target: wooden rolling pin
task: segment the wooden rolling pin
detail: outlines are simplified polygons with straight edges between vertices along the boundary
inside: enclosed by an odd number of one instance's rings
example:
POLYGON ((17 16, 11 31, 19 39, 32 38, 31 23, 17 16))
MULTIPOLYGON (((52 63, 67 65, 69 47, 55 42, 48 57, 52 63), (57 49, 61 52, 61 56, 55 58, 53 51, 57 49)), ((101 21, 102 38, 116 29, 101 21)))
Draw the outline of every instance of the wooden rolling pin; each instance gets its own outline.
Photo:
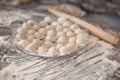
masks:
POLYGON ((112 44, 115 45, 119 42, 119 38, 105 31, 104 30, 94 26, 94 25, 91 24, 85 21, 71 15, 66 14, 62 12, 49 8, 47 10, 53 14, 59 17, 64 17, 72 21, 77 23, 85 28, 91 33, 97 37, 112 44))

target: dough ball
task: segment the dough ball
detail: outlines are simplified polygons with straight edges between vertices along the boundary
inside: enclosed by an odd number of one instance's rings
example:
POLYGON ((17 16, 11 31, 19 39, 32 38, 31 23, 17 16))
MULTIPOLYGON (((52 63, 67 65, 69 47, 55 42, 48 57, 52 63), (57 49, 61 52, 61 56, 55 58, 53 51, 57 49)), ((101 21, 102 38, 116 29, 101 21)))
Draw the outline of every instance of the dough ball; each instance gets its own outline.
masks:
POLYGON ((37 32, 34 34, 37 39, 43 39, 45 36, 44 32, 42 35, 42 32, 37 32))
POLYGON ((61 31, 58 31, 57 33, 57 37, 61 37, 64 36, 65 38, 65 33, 61 31))
POLYGON ((52 22, 51 26, 55 26, 56 27, 62 25, 57 21, 53 21, 55 22, 52 22))
POLYGON ((70 54, 66 47, 61 47, 59 51, 61 56, 62 55, 70 54))
POLYGON ((29 30, 27 34, 28 36, 31 35, 35 34, 37 32, 34 30, 29 30))
POLYGON ((78 44, 80 46, 85 46, 85 42, 86 42, 84 35, 78 35, 76 40, 76 44, 78 44))
POLYGON ((54 31, 56 28, 56 26, 51 26, 54 31))
POLYGON ((45 41, 43 45, 49 48, 55 45, 54 44, 54 43, 50 41, 45 41))
POLYGON ((40 29, 39 25, 34 25, 33 28, 34 30, 38 31, 40 29))
POLYGON ((27 22, 31 27, 37 24, 38 23, 34 20, 28 20, 27 22))
POLYGON ((51 23, 53 22, 53 19, 49 16, 48 16, 44 18, 44 22, 51 23))
POLYGON ((20 35, 25 36, 26 36, 28 32, 25 28, 25 30, 22 29, 19 33, 20 35))
POLYGON ((37 52, 37 47, 33 44, 29 44, 25 49, 31 52, 37 52))
POLYGON ((68 42, 71 43, 76 43, 76 38, 74 37, 70 37, 68 42))
POLYGON ((60 44, 58 44, 55 46, 59 49, 65 45, 59 43, 60 44))
POLYGON ((68 28, 64 28, 63 31, 65 33, 69 31, 72 31, 68 28))
POLYGON ((67 49, 71 52, 75 50, 76 48, 76 44, 74 43, 68 43, 66 46, 67 49))
POLYGON ((56 27, 55 26, 48 25, 44 28, 48 31, 49 30, 54 30, 56 27))
POLYGON ((24 47, 24 48, 28 46, 30 44, 25 40, 20 40, 18 43, 19 46, 24 47))
POLYGON ((65 46, 60 48, 60 54, 63 55, 67 54, 71 54, 76 48, 75 44, 71 43, 69 43, 65 46))
POLYGON ((83 34, 84 30, 83 32, 82 30, 78 28, 78 29, 75 30, 75 32, 77 35, 82 34, 83 34))
POLYGON ((43 41, 39 39, 34 39, 32 43, 33 44, 37 46, 35 47, 38 47, 42 45, 43 43, 43 41))
POLYGON ((53 21, 53 18, 52 18, 48 16, 44 18, 44 20, 39 22, 39 24, 35 21, 34 20, 30 20, 23 24, 21 29, 17 30, 18 34, 16 36, 20 41, 19 40, 18 44, 23 47, 27 50, 34 53, 35 52, 36 52, 40 55, 43 56, 49 56, 53 57, 51 56, 56 56, 68 54, 72 53, 72 52, 78 48, 78 46, 84 46, 87 42, 87 34, 83 30, 78 27, 80 26, 75 23, 74 25, 73 23, 69 21, 65 18, 62 17, 57 19, 57 21, 53 21))
POLYGON ((16 37, 17 39, 21 40, 25 40, 27 38, 26 35, 25 36, 22 32, 21 34, 17 34, 16 37))
POLYGON ((52 29, 51 25, 47 25, 45 28, 47 31, 52 29))
POLYGON ((64 44, 68 43, 67 42, 67 38, 62 36, 63 37, 59 37, 57 41, 57 43, 64 44))
POLYGON ((72 31, 68 31, 67 33, 66 31, 66 36, 69 37, 75 36, 75 35, 72 31))
POLYGON ((86 39, 85 38, 85 34, 79 34, 79 36, 78 34, 76 38, 86 39))
POLYGON ((29 42, 32 42, 35 38, 35 36, 33 35, 29 35, 27 38, 28 43, 29 42))
POLYGON ((65 21, 63 24, 63 27, 70 27, 72 25, 69 21, 65 21))
POLYGON ((40 21, 39 25, 42 27, 44 27, 48 25, 47 22, 43 21, 40 21))
POLYGON ((74 24, 70 26, 71 30, 74 31, 80 27, 76 24, 74 24))
POLYGON ((23 23, 22 28, 25 29, 31 29, 33 26, 27 23, 23 23))
POLYGON ((38 49, 38 54, 42 56, 47 56, 48 48, 44 46, 40 46, 38 49))
POLYGON ((45 28, 40 28, 39 31, 40 32, 43 34, 46 34, 46 32, 45 28))
POLYGON ((54 30, 50 30, 47 32, 47 36, 55 37, 56 36, 56 32, 54 30))
POLYGON ((59 54, 59 52, 57 48, 55 47, 51 47, 50 49, 49 47, 48 54, 50 54, 51 56, 55 56, 59 54))
POLYGON ((66 18, 62 17, 60 17, 59 19, 58 17, 58 22, 62 24, 66 21, 66 18))
POLYGON ((56 41, 56 36, 48 35, 45 37, 46 42, 47 41, 52 41, 52 42, 56 41))
POLYGON ((63 29, 63 27, 61 26, 57 26, 56 29, 56 31, 62 31, 63 29))
POLYGON ((47 35, 45 38, 46 41, 52 41, 51 36, 47 35))

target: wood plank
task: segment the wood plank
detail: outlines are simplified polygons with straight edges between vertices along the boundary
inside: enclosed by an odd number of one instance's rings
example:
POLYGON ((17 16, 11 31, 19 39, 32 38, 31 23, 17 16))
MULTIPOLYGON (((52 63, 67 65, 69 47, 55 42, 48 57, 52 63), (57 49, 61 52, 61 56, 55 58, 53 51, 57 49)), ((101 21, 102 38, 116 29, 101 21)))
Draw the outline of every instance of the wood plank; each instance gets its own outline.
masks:
POLYGON ((5 19, 6 20, 5 22, 7 23, 1 22, 11 28, 12 32, 13 35, 9 37, 6 44, 1 45, 0 50, 1 50, 0 54, 1 52, 0 69, 1 69, 0 74, 0 79, 5 80, 48 80, 106 80, 111 79, 117 77, 118 79, 119 75, 119 63, 118 64, 115 60, 111 60, 105 55, 109 55, 114 53, 109 49, 111 49, 114 47, 112 45, 98 39, 91 35, 91 38, 90 38, 92 42, 85 48, 77 53, 77 54, 70 56, 53 59, 49 59, 32 56, 29 55, 24 53, 24 50, 22 50, 22 51, 17 48, 16 47, 14 42, 13 42, 15 31, 16 29, 20 27, 21 23, 28 19, 33 19, 37 20, 39 19, 34 16, 39 16, 39 18, 41 18, 51 14, 45 13, 40 12, 42 11, 32 11, 30 10, 26 11, 23 9, 18 9, 18 13, 17 11, 12 9, 12 12, 2 11, 7 14, 4 16, 1 12, 1 14, 3 17, 8 16, 11 14, 8 13, 12 13, 11 15, 13 15, 9 17, 14 18, 14 21, 11 20, 11 23, 9 20, 5 19), (114 76, 114 72, 116 72, 116 76, 114 76), (9 23, 10 25, 8 26, 7 24, 9 23), (21 11, 21 16, 20 14, 21 11), (115 71, 117 71, 118 69, 118 72, 115 71))

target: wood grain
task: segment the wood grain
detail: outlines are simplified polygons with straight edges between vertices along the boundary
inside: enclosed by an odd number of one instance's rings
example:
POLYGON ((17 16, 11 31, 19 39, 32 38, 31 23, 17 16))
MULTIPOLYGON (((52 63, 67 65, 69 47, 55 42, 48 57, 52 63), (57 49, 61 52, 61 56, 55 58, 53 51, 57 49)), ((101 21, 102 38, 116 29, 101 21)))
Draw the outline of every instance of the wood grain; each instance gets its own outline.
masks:
MULTIPOLYGON (((35 56, 31 56, 25 53, 24 54, 24 50, 21 50, 16 47, 14 41, 14 36, 17 28, 21 27, 21 23, 17 22, 18 21, 22 21, 22 22, 28 19, 34 19, 39 21, 41 19, 45 16, 51 15, 47 13, 40 11, 35 11, 34 8, 31 12, 31 9, 26 11, 23 9, 17 9, 17 10, 12 8, 11 12, 5 11, 4 10, 4 14, 0 13, 4 18, 6 18, 6 16, 10 17, 11 19, 13 18, 14 19, 10 21, 10 19, 4 19, 5 21, 0 20, 4 24, 9 23, 9 24, 14 22, 14 27, 11 27, 13 24, 7 27, 10 27, 13 32, 12 33, 13 35, 9 37, 9 38, 6 44, 4 44, 0 45, 0 70, 1 68, 0 75, 0 79, 3 80, 117 80, 117 77, 119 79, 119 63, 114 60, 109 59, 107 56, 114 53, 116 51, 112 52, 111 50, 113 47, 112 45, 105 42, 93 36, 92 35, 90 39, 91 43, 88 46, 74 55, 65 57, 55 58, 57 59, 47 58, 43 58, 35 56), (5 12, 7 14, 4 16, 5 12), (114 74, 115 72, 115 76, 114 74)), ((90 18, 86 18, 86 19, 91 21, 90 18)))

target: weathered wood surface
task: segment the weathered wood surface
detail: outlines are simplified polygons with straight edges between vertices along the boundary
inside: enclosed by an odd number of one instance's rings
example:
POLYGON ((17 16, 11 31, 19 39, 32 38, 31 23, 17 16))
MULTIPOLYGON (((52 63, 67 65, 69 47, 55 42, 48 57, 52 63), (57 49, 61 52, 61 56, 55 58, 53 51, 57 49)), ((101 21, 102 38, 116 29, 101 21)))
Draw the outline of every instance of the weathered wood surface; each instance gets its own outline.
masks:
POLYGON ((41 4, 54 4, 69 3, 74 4, 82 8, 83 9, 88 11, 89 12, 101 13, 114 14, 120 15, 120 0, 0 0, 0 2, 5 3, 3 4, 18 6, 23 5, 27 3, 34 2, 41 4))
MULTIPOLYGON (((8 40, 4 43, 2 44, 1 42, 0 53, 0 70, 1 68, 0 75, 0 80, 118 80, 120 79, 119 68, 120 65, 119 64, 116 60, 118 59, 113 59, 109 56, 113 54, 114 54, 115 51, 112 50, 113 46, 92 36, 90 37, 91 42, 86 48, 80 51, 75 54, 70 56, 53 59, 52 58, 46 59, 47 58, 42 58, 35 56, 31 56, 24 53, 24 50, 20 50, 17 48, 16 47, 14 41, 14 35, 16 31, 17 28, 20 27, 21 23, 27 20, 28 19, 32 19, 39 20, 43 17, 51 14, 48 14, 50 13, 40 11, 35 8, 37 7, 33 7, 32 9, 18 9, 9 7, 9 8, 2 10, 0 10, 0 25, 3 26, 8 26, 8 28, 10 28, 13 34, 8 36, 8 40)), ((93 14, 90 15, 83 18, 84 19, 94 24, 100 26, 98 25, 108 28, 110 32, 110 30, 109 28, 120 24, 119 19, 118 17, 113 16, 101 15, 97 14, 91 15, 93 14)), ((118 27, 117 30, 112 29, 114 30, 112 31, 119 31, 118 27)), ((118 36, 120 33, 117 33, 118 36)))
MULTIPOLYGON (((33 1, 40 4, 56 4, 69 3, 74 4, 89 12, 99 13, 112 14, 120 15, 120 0, 32 0, 33 1)), ((14 0, 7 0, 5 1, 10 1, 8 2, 12 5, 20 6, 22 4, 31 2, 31 0, 17 0, 18 1, 14 0), (29 2, 24 2, 27 1, 29 2)), ((2 0, 0 1, 4 1, 6 0, 2 0)))

